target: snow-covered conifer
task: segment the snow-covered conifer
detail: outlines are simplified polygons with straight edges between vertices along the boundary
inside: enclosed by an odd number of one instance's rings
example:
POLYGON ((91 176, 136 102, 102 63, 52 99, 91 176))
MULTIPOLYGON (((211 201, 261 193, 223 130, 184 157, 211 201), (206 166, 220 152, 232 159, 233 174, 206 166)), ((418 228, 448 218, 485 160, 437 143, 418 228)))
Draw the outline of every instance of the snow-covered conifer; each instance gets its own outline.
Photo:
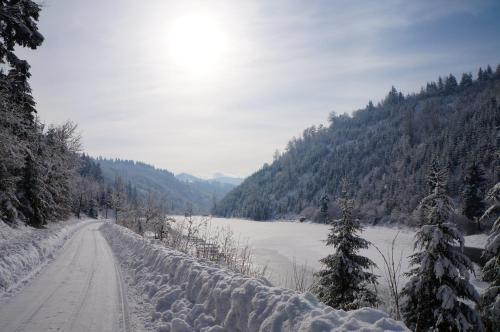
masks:
POLYGON ((46 155, 46 150, 44 146, 42 129, 40 128, 28 151, 23 171, 23 178, 21 184, 21 192, 20 199, 22 212, 29 224, 36 227, 40 227, 46 224, 53 216, 56 205, 48 185, 48 170, 45 161, 48 159, 46 155))
POLYGON ((348 197, 345 188, 343 190, 343 197, 339 199, 339 204, 342 211, 341 218, 332 222, 331 232, 328 236, 326 244, 335 248, 335 252, 320 260, 325 267, 317 273, 318 280, 314 290, 320 300, 330 306, 334 308, 346 310, 351 310, 366 306, 374 306, 378 301, 376 295, 370 286, 377 283, 377 277, 366 270, 376 266, 371 260, 363 256, 357 254, 360 249, 367 249, 371 243, 356 234, 362 230, 359 220, 353 216, 354 200, 348 197))
MULTIPOLYGON (((482 272, 483 276, 483 280, 490 283, 489 287, 485 289, 481 296, 481 309, 485 324, 492 331, 496 331, 500 330, 500 217, 497 217, 485 246, 485 256, 489 259, 483 268, 482 272)), ((500 183, 498 183, 487 193, 487 199, 493 202, 492 206, 488 208, 481 218, 484 220, 495 213, 500 212, 500 183)))
POLYGON ((320 204, 320 209, 319 218, 320 222, 324 223, 328 223, 328 208, 329 198, 327 194, 326 193, 321 197, 320 204))
POLYGON ((464 177, 464 182, 465 184, 463 193, 464 203, 463 207, 462 212, 466 217, 477 222, 478 230, 481 230, 480 222, 480 218, 484 211, 485 205, 483 201, 482 192, 483 183, 485 182, 484 176, 484 172, 475 162, 467 168, 466 173, 464 177))
POLYGON ((415 331, 483 331, 478 311, 474 307, 479 299, 479 295, 469 281, 469 272, 473 271, 472 263, 463 253, 464 238, 453 224, 449 221, 453 208, 452 200, 446 193, 447 172, 434 162, 428 176, 428 183, 431 190, 430 194, 421 201, 418 208, 420 212, 422 226, 416 234, 415 248, 419 251, 410 256, 411 269, 408 274, 410 279, 403 289, 402 293, 403 297, 402 312, 405 322, 409 328, 415 331))

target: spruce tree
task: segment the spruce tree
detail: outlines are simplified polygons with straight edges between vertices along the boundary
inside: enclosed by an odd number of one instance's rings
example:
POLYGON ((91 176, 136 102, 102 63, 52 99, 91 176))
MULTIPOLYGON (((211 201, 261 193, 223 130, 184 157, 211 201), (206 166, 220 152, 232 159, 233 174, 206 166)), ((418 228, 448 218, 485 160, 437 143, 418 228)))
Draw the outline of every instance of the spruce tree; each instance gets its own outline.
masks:
POLYGON ((464 177, 464 182, 465 186, 463 192, 464 204, 462 213, 471 220, 475 220, 477 223, 478 230, 481 230, 480 218, 484 211, 485 205, 483 201, 481 193, 483 185, 485 181, 484 176, 484 172, 475 162, 470 166, 469 166, 464 177))
POLYGON ((52 219, 56 205, 53 199, 52 194, 47 185, 48 181, 47 176, 48 170, 44 161, 48 159, 45 155, 45 150, 43 144, 43 136, 40 131, 34 141, 31 151, 28 151, 23 172, 23 179, 19 190, 23 193, 20 198, 21 206, 21 210, 28 224, 35 227, 43 227, 48 221, 52 219))
POLYGON ((485 74, 482 69, 481 66, 478 71, 478 73, 477 77, 478 81, 484 81, 485 79, 485 74))
POLYGON ((9 65, 9 69, 7 77, 9 84, 9 94, 12 99, 11 101, 22 107, 25 119, 32 123, 36 112, 34 106, 35 105, 28 82, 30 75, 29 71, 30 67, 27 61, 19 59, 15 53, 16 46, 28 47, 34 49, 41 45, 44 39, 38 31, 37 23, 41 9, 40 5, 30 0, 20 0, 14 1, 4 0, 0 0, 0 24, 2 28, 0 30, 0 63, 9 65))
POLYGON ((484 73, 486 79, 492 79, 493 77, 493 71, 490 65, 488 65, 487 68, 484 73))
POLYGON ((460 87, 463 88, 470 86, 473 84, 473 80, 472 75, 471 73, 463 73, 462 76, 460 83, 460 87))
MULTIPOLYGON (((481 295, 481 311, 485 324, 490 331, 500 331, 500 217, 497 217, 485 246, 485 255, 488 260, 482 269, 483 280, 490 283, 481 295)), ((498 183, 487 193, 487 199, 493 202, 492 206, 480 218, 484 220, 489 217, 500 212, 500 183, 498 183)))
POLYGON ((455 93, 458 87, 457 81, 454 75, 450 74, 447 78, 446 76, 445 87, 445 92, 448 94, 455 93))
POLYGON ((25 61, 18 58, 14 52, 21 47, 28 47, 34 49, 42 43, 43 38, 38 31, 37 24, 40 8, 35 2, 28 0, 9 1, 5 0, 0 0, 0 136, 0 219, 12 222, 17 219, 23 219, 23 215, 18 210, 21 204, 20 199, 26 200, 27 193, 22 190, 18 190, 21 182, 23 169, 30 150, 28 138, 35 130, 34 103, 27 80, 29 76, 29 64, 25 61))
POLYGON ((319 216, 320 222, 325 223, 329 222, 328 221, 328 208, 329 198, 327 194, 325 194, 321 197, 320 208, 320 212, 319 216))
POLYGON ((446 193, 446 185, 447 173, 434 162, 428 176, 428 183, 431 190, 430 194, 421 201, 418 208, 420 213, 422 226, 416 233, 414 247, 419 251, 410 256, 411 268, 407 275, 411 278, 402 290, 403 299, 402 312, 404 320, 408 327, 415 331, 482 331, 483 327, 478 313, 473 306, 479 299, 479 295, 469 281, 469 272, 473 272, 473 267, 470 261, 463 253, 464 238, 453 224, 449 220, 453 210, 452 200, 446 193))
POLYGON ((367 249, 371 243, 357 235, 363 230, 358 220, 353 215, 354 201, 348 197, 344 188, 343 193, 343 197, 339 199, 339 204, 342 211, 340 219, 333 221, 331 231, 326 242, 327 246, 333 246, 336 251, 319 261, 325 266, 316 275, 318 281, 314 288, 314 291, 320 300, 326 304, 336 309, 351 310, 357 309, 364 306, 374 306, 378 301, 376 295, 370 286, 377 283, 377 277, 366 270, 376 266, 371 260, 363 256, 357 254, 360 249, 367 249))
POLYGON ((439 77, 438 79, 438 83, 437 84, 438 90, 439 92, 443 92, 444 90, 444 82, 442 78, 443 77, 439 77))

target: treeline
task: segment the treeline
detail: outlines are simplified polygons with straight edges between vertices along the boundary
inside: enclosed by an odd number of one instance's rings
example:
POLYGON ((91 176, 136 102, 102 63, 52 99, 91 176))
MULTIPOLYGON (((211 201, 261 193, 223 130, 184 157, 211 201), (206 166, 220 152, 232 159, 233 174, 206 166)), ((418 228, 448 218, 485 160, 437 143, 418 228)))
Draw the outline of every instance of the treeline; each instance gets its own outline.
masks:
POLYGON ((2 1, 0 8, 0 60, 2 67, 0 76, 0 219, 7 221, 23 220, 34 226, 41 226, 49 221, 68 217, 72 205, 71 196, 67 194, 70 190, 74 172, 77 168, 76 155, 79 150, 79 138, 75 131, 76 127, 70 123, 59 126, 51 126, 47 128, 36 117, 35 105, 28 82, 30 76, 28 63, 18 58, 14 52, 17 45, 36 49, 43 41, 43 37, 38 31, 36 22, 41 8, 32 1, 2 1))
POLYGON ((23 222, 36 227, 41 227, 49 222, 65 219, 74 213, 84 212, 97 217, 99 200, 92 194, 102 192, 98 188, 102 187, 98 168, 89 169, 88 160, 80 155, 81 151, 80 136, 77 131, 77 126, 70 122, 57 126, 46 126, 39 120, 28 81, 30 77, 30 67, 27 61, 19 59, 15 53, 16 46, 28 47, 34 49, 41 45, 44 39, 38 31, 37 22, 41 8, 35 2, 27 0, 0 2, 0 62, 2 66, 0 73, 0 220, 10 223, 23 222))
POLYGON ((0 72, 0 220, 9 223, 24 222, 35 227, 41 227, 49 222, 66 219, 73 213, 79 216, 82 212, 97 218, 100 209, 117 206, 115 187, 105 187, 99 165, 81 153, 80 135, 75 124, 68 122, 58 126, 46 126, 39 120, 28 81, 30 77, 30 67, 27 61, 19 59, 15 53, 16 46, 28 47, 34 49, 41 45, 44 39, 38 31, 37 22, 41 8, 38 4, 28 0, 0 2, 0 63, 2 64, 0 72))
POLYGON ((116 177, 120 177, 127 185, 131 185, 137 193, 137 196, 142 199, 146 198, 149 192, 155 192, 168 208, 171 213, 183 214, 187 212, 198 214, 208 214, 211 208, 217 201, 234 188, 234 185, 218 182, 220 181, 206 181, 202 180, 189 182, 183 181, 167 170, 157 168, 145 163, 131 160, 109 159, 100 157, 92 159, 101 166, 104 181, 108 184, 114 184, 116 177))
POLYGON ((486 189, 492 186, 499 178, 499 160, 496 156, 498 128, 500 124, 500 65, 495 71, 488 65, 485 70, 480 69, 475 80, 471 73, 464 73, 459 81, 452 75, 427 84, 418 94, 404 95, 393 87, 385 99, 376 105, 371 102, 363 109, 354 112, 352 116, 331 114, 329 127, 312 127, 305 130, 300 138, 293 138, 288 144, 284 153, 276 153, 272 164, 264 166, 226 196, 217 206, 213 212, 219 216, 240 217, 263 220, 292 215, 298 215, 318 220, 322 219, 321 206, 326 204, 328 213, 332 214, 339 210, 333 199, 339 196, 340 180, 344 177, 348 178, 356 194, 357 209, 372 222, 412 222, 409 217, 421 198, 427 194, 425 172, 436 155, 440 164, 444 165, 451 171, 447 187, 451 196, 471 219, 480 215, 484 207, 483 197, 486 189), (473 204, 480 203, 470 211, 466 205, 472 195, 473 204))

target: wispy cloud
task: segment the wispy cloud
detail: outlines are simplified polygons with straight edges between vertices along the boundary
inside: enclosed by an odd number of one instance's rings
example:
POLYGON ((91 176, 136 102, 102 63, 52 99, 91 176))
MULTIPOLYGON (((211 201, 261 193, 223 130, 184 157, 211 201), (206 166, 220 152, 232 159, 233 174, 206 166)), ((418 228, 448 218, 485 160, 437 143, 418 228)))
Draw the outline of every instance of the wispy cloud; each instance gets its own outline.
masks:
POLYGON ((40 50, 26 53, 33 67, 33 87, 42 117, 49 122, 58 122, 71 118, 78 122, 83 131, 86 148, 91 154, 142 160, 176 172, 188 172, 206 177, 217 171, 240 175, 248 175, 270 159, 274 150, 284 148, 288 140, 308 126, 326 122, 329 111, 348 112, 364 106, 370 100, 380 100, 393 84, 407 92, 415 91, 427 81, 450 72, 474 70, 477 66, 500 59, 500 44, 491 29, 500 32, 500 24, 491 19, 500 7, 493 1, 308 1, 218 1, 214 2, 194 1, 85 1, 68 0, 64 1, 48 1, 39 25, 47 40, 40 50), (230 41, 229 50, 222 62, 211 68, 212 74, 205 77, 191 76, 168 59, 167 35, 175 19, 193 12, 203 12, 213 16, 224 30, 230 41), (447 31, 459 31, 464 24, 472 28, 460 36, 455 36, 447 31))

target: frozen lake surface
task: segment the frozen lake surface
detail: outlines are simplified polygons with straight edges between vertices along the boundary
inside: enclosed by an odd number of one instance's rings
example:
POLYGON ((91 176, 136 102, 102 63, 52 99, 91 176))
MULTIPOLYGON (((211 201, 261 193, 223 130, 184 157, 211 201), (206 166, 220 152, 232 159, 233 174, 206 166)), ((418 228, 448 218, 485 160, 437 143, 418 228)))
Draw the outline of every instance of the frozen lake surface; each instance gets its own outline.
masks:
MULTIPOLYGON (((325 246, 325 241, 330 229, 329 225, 305 222, 287 221, 261 222, 232 218, 214 218, 210 219, 210 228, 222 228, 229 227, 242 242, 248 241, 252 248, 254 262, 259 265, 267 265, 267 276, 275 285, 286 286, 284 280, 291 275, 294 259, 298 265, 307 265, 310 272, 319 270, 321 266, 320 259, 333 252, 334 248, 325 246)), ((391 246, 393 238, 398 235, 395 245, 395 259, 402 257, 402 272, 407 271, 409 267, 407 257, 413 253, 413 245, 415 230, 407 227, 375 226, 364 226, 361 236, 368 240, 386 254, 391 246)), ((362 250, 361 254, 367 256, 376 263, 378 267, 374 272, 382 277, 379 280, 382 285, 385 283, 383 279, 383 259, 378 251, 373 246, 366 250, 362 250)), ((486 235, 475 235, 466 238, 466 245, 481 247, 486 239, 486 235)), ((482 285, 475 282, 478 287, 482 285)))
MULTIPOLYGON (((306 265, 314 271, 321 269, 320 259, 333 252, 334 248, 324 245, 330 229, 330 225, 311 223, 304 223, 287 221, 267 222, 260 222, 230 218, 211 218, 212 227, 230 227, 236 235, 244 241, 248 240, 252 248, 255 262, 260 265, 267 264, 270 278, 274 283, 281 283, 287 274, 291 273, 292 263, 295 259, 298 265, 306 265)), ((379 248, 384 253, 390 248, 392 240, 397 233, 398 235, 395 251, 405 257, 412 253, 414 231, 406 228, 396 228, 380 226, 367 226, 361 235, 379 248)), ((372 247, 367 250, 360 252, 374 261, 379 267, 383 267, 383 259, 376 249, 372 247)), ((407 269, 407 259, 402 259, 403 269, 407 269)), ((382 274, 382 271, 376 271, 377 274, 382 274)))

